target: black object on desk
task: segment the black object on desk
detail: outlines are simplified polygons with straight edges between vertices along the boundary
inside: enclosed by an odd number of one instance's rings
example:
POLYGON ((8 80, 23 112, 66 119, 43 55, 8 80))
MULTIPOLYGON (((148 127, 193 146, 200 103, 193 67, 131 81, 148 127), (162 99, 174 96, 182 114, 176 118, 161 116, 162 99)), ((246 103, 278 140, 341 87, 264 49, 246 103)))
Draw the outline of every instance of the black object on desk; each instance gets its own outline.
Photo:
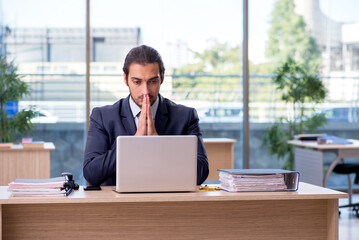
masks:
POLYGON ((66 196, 67 196, 71 193, 73 189, 71 188, 70 188, 66 190, 66 196))
POLYGON ((65 185, 64 183, 64 187, 66 191, 66 196, 68 196, 72 191, 73 190, 77 190, 79 189, 79 185, 77 183, 76 184, 74 179, 73 181, 73 177, 72 173, 66 172, 65 172, 60 175, 63 176, 64 176, 66 180, 65 185))
POLYGON ((326 136, 326 134, 297 134, 299 135, 295 135, 294 138, 301 141, 318 141, 316 140, 320 137, 326 136))
POLYGON ((94 186, 91 185, 84 187, 85 192, 86 191, 101 190, 101 187, 99 186, 94 186))

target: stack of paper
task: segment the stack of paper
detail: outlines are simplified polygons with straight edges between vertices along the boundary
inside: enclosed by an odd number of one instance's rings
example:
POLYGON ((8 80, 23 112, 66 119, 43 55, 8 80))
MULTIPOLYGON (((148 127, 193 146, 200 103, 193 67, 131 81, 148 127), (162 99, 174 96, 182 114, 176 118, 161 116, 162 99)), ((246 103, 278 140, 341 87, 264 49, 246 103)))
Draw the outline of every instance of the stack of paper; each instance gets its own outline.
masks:
POLYGON ((42 141, 39 141, 35 142, 23 142, 22 144, 24 149, 25 147, 25 149, 38 148, 43 149, 44 148, 44 144, 46 144, 42 141))
POLYGON ((13 143, 0 143, 0 148, 11 148, 12 144, 13 143))
POLYGON ((221 189, 231 192, 244 191, 280 191, 295 190, 297 189, 299 173, 282 170, 251 169, 230 169, 226 170, 222 169, 219 169, 220 173, 219 174, 220 185, 221 189))
POLYGON ((317 139, 318 144, 354 144, 346 139, 341 138, 333 136, 322 136, 317 139))
POLYGON ((64 177, 56 177, 58 178, 42 179, 17 179, 9 184, 8 190, 12 193, 12 196, 17 197, 29 197, 34 196, 55 197, 59 197, 66 196, 66 190, 64 189, 64 185, 66 181, 64 177))

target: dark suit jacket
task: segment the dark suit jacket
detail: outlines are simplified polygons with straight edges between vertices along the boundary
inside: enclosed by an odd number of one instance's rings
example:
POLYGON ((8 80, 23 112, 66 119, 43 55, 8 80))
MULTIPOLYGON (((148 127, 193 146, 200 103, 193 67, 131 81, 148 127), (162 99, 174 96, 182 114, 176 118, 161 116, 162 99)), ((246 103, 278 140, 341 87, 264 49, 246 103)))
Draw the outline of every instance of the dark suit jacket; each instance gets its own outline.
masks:
MULTIPOLYGON (((134 135, 136 132, 136 125, 130 108, 129 97, 120 100, 112 105, 94 108, 90 117, 90 123, 84 157, 83 173, 86 180, 93 185, 116 185, 116 138, 120 135, 134 135)), ((159 135, 197 135, 198 140, 197 185, 202 184, 206 179, 209 173, 207 157, 199 127, 199 120, 195 109, 176 104, 169 100, 158 95, 160 100, 155 119, 155 127, 159 135)))

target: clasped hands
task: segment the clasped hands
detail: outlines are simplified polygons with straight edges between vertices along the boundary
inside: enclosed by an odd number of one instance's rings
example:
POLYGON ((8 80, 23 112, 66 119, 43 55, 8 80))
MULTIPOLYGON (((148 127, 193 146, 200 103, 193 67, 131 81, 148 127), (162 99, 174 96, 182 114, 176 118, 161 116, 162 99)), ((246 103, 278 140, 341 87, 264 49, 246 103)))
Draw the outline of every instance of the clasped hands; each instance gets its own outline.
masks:
POLYGON ((146 93, 146 95, 144 95, 141 109, 141 113, 139 118, 137 130, 135 136, 141 136, 158 135, 155 127, 153 118, 150 105, 149 97, 146 93))

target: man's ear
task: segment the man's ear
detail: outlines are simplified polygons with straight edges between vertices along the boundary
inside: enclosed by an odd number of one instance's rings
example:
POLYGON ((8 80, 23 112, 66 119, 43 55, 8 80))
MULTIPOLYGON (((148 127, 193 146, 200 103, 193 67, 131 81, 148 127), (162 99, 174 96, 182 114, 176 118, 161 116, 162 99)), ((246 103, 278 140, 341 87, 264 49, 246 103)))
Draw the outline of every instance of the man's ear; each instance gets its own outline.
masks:
POLYGON ((126 85, 127 87, 128 85, 128 80, 126 74, 124 72, 124 82, 126 85))
POLYGON ((163 83, 164 79, 164 74, 162 74, 161 77, 161 85, 163 83))

